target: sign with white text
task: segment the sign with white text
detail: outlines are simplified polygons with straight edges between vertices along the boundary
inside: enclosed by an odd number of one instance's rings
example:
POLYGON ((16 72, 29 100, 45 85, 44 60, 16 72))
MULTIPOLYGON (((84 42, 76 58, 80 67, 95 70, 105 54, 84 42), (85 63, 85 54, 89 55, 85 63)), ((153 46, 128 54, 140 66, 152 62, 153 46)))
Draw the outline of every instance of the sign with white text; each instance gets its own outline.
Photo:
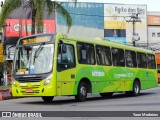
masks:
POLYGON ((138 43, 147 43, 147 6, 145 5, 131 5, 125 4, 104 4, 104 35, 105 39, 108 39, 125 43, 132 43, 133 36, 133 32, 138 36, 140 37, 140 41, 139 39, 138 43), (142 21, 140 22, 136 21, 134 26, 132 21, 133 20, 133 16, 137 17, 136 20, 142 21), (134 28, 134 32, 133 30, 134 28), (128 22, 129 21, 131 22, 128 22))

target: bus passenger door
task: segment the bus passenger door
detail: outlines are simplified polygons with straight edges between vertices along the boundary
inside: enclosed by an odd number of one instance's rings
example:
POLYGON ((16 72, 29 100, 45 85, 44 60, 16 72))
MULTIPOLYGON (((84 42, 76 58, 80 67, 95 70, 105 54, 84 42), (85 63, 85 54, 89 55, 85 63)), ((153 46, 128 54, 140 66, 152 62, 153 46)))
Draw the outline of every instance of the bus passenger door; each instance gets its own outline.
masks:
POLYGON ((59 43, 58 47, 57 62, 57 95, 73 95, 74 91, 75 79, 76 68, 74 67, 76 66, 75 57, 74 45, 72 44, 70 43, 72 42, 66 43, 66 42, 64 43, 59 43))

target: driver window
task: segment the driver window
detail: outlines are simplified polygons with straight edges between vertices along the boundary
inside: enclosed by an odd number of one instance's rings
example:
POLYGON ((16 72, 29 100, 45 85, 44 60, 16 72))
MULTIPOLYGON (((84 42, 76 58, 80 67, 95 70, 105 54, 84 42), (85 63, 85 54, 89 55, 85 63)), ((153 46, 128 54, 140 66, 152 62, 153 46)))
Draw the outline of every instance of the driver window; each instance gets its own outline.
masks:
POLYGON ((57 63, 57 67, 59 71, 75 67, 75 61, 74 46, 73 45, 65 44, 59 44, 58 46, 58 50, 57 63))

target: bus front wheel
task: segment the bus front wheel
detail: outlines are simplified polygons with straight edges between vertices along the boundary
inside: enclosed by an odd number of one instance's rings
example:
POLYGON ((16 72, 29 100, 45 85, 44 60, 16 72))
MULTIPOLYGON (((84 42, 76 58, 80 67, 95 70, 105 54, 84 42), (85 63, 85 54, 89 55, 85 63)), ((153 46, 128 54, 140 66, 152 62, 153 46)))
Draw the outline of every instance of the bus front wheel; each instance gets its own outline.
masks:
POLYGON ((43 96, 42 98, 44 102, 51 102, 53 100, 54 96, 43 96))
POLYGON ((83 80, 82 83, 81 81, 78 87, 78 91, 76 92, 78 92, 76 96, 75 95, 75 99, 79 102, 82 102, 86 100, 87 96, 87 89, 86 84, 83 80))

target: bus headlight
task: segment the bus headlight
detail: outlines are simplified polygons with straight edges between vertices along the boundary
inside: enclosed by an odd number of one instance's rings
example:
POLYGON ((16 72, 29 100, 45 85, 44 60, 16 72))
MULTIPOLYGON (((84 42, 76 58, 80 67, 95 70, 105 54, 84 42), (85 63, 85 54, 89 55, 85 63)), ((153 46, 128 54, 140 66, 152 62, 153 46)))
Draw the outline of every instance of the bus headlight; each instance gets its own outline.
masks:
POLYGON ((44 84, 45 86, 51 83, 50 82, 50 81, 52 77, 52 74, 48 76, 45 80, 44 84))
POLYGON ((16 81, 14 79, 12 84, 16 87, 17 87, 16 81))

